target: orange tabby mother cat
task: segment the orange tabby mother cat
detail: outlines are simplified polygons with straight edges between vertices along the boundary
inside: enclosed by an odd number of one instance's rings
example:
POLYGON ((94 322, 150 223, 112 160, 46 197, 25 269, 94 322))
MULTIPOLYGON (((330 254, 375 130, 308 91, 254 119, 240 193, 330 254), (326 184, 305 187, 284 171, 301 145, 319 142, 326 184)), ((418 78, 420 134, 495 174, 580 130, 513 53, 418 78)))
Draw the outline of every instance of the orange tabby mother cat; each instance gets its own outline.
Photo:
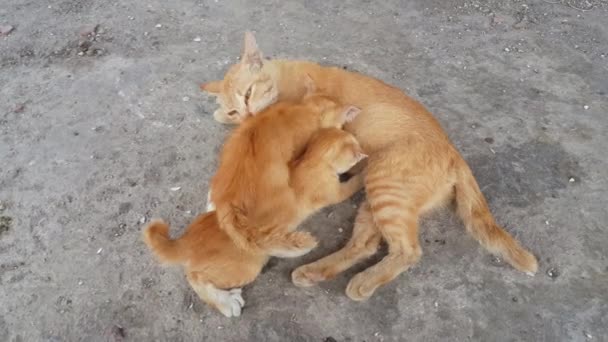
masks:
POLYGON ((202 85, 201 89, 216 95, 220 106, 213 116, 220 122, 240 123, 245 117, 256 113, 277 100, 297 100, 305 94, 306 80, 310 77, 320 92, 325 93, 344 103, 351 103, 362 109, 362 113, 345 128, 355 135, 369 157, 365 181, 367 200, 359 209, 351 240, 343 249, 311 264, 300 267, 291 274, 295 285, 307 286, 332 277, 366 257, 376 252, 381 237, 388 243, 389 253, 380 262, 358 274, 349 283, 345 292, 352 300, 363 300, 371 296, 377 288, 395 278, 419 260, 422 253, 418 238, 418 218, 424 213, 454 198, 458 212, 468 232, 490 251, 502 257, 518 270, 531 274, 535 273, 538 267, 536 258, 524 248, 495 221, 469 167, 452 144, 436 119, 419 103, 407 96, 402 91, 379 80, 335 67, 324 67, 312 62, 281 60, 264 61, 252 34, 246 33, 243 54, 240 62, 229 69, 224 79, 202 85))

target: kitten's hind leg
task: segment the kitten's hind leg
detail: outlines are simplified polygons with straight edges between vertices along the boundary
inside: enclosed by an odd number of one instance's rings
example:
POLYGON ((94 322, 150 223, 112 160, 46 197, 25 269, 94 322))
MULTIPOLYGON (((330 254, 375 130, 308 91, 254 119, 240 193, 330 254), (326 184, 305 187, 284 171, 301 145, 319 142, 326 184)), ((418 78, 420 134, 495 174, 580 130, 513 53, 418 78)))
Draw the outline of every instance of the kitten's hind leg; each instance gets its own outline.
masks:
POLYGON ((367 202, 363 202, 360 207, 356 217, 352 236, 347 245, 338 251, 312 263, 298 267, 292 273, 292 281, 296 286, 303 287, 311 286, 318 282, 330 279, 364 259, 376 253, 381 239, 381 235, 375 225, 367 202))
POLYGON ((196 272, 190 272, 187 277, 190 284, 199 297, 207 304, 215 308, 227 317, 237 317, 241 315, 241 310, 245 303, 241 295, 241 289, 237 288, 229 290, 224 290, 216 288, 213 284, 202 280, 200 278, 196 272))
POLYGON ((308 253, 317 246, 318 242, 310 233, 304 232, 289 232, 266 239, 259 245, 268 255, 283 258, 289 258, 298 257, 308 253))

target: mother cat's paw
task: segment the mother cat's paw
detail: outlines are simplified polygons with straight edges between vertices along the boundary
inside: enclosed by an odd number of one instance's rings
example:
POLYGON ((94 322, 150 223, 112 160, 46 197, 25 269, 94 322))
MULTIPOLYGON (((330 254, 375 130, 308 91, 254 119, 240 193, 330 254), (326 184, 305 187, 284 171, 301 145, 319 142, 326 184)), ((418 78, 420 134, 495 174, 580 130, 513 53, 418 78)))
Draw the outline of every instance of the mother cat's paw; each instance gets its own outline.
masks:
POLYGON ((351 299, 355 301, 363 301, 369 298, 374 292, 377 287, 375 284, 372 284, 372 280, 366 275, 364 271, 354 276, 349 282, 346 289, 346 295, 351 299))

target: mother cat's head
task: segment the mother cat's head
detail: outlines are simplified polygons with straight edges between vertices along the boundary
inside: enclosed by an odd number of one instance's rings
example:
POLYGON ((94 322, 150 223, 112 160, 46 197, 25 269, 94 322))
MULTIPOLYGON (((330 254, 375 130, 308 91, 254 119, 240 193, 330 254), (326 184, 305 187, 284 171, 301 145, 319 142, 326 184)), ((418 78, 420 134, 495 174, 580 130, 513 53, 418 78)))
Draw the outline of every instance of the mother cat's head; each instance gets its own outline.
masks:
POLYGON ((279 94, 277 85, 271 69, 264 60, 262 54, 257 45, 255 38, 251 32, 246 32, 244 42, 243 50, 240 62, 230 67, 223 80, 209 82, 201 85, 201 89, 217 97, 217 102, 221 107, 214 112, 214 117, 218 122, 237 124, 244 120, 249 115, 256 114, 277 101, 279 94))

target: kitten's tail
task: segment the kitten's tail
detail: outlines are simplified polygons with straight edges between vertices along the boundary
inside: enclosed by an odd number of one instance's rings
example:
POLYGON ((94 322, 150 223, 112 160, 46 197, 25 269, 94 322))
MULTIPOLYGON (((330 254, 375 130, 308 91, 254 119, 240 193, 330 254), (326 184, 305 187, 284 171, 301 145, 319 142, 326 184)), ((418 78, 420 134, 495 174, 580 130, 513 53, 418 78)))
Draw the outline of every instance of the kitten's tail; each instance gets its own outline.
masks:
POLYGON ((458 171, 458 178, 455 188, 457 212, 465 224, 467 231, 487 249, 491 252, 503 258, 510 264, 517 269, 528 274, 532 274, 536 273, 538 267, 537 258, 520 245, 512 236, 496 223, 472 173, 466 162, 462 161, 458 171))
POLYGON ((178 240, 171 240, 169 237, 169 227, 163 220, 153 220, 145 227, 143 234, 144 241, 161 262, 172 264, 183 262, 183 256, 180 250, 178 240))

